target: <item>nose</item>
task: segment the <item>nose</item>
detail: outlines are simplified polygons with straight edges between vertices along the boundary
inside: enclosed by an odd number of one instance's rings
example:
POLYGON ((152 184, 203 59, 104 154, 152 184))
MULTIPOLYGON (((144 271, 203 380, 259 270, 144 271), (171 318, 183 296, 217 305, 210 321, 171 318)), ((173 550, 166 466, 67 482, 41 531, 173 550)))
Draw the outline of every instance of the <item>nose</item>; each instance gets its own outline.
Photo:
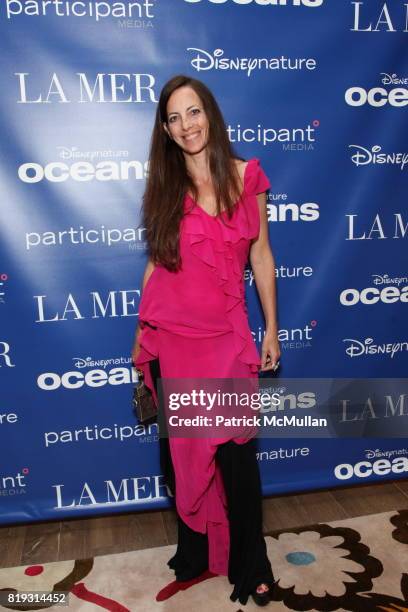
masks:
POLYGON ((191 126, 192 125, 192 121, 190 117, 189 116, 185 116, 187 117, 182 118, 182 126, 183 130, 187 131, 191 126))

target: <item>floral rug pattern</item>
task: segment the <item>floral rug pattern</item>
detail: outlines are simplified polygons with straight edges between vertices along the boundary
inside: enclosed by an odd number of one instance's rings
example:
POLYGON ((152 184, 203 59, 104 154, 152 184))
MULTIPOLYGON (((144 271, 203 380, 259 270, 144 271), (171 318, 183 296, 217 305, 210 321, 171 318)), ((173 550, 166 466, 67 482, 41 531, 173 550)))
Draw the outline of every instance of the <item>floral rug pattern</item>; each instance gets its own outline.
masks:
MULTIPOLYGON (((270 612, 277 610, 363 612, 408 612, 408 510, 400 510, 350 519, 270 532, 266 537, 268 551, 276 581, 273 600, 266 609, 270 612)), ((8 593, 21 593, 29 591, 69 591, 69 605, 62 607, 51 604, 13 605, 1 600, 0 610, 48 610, 132 612, 147 612, 154 611, 177 612, 190 611, 199 612, 251 610, 260 609, 250 600, 245 607, 230 601, 229 596, 232 589, 226 578, 208 573, 189 583, 175 583, 173 574, 165 562, 174 554, 174 546, 157 548, 85 559, 0 569, 0 594, 3 598, 8 593)))

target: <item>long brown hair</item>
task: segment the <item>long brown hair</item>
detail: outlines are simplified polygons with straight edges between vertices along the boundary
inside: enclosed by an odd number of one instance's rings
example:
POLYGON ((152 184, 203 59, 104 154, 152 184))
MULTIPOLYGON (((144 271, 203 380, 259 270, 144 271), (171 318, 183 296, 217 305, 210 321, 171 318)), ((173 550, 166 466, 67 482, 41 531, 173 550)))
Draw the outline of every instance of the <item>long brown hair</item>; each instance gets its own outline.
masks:
POLYGON ((146 229, 146 236, 150 257, 155 264, 159 264, 171 271, 177 271, 181 266, 179 246, 179 237, 180 223, 184 213, 183 204, 186 193, 190 191, 196 201, 198 194, 197 188, 188 173, 183 153, 179 146, 168 136, 163 126, 167 121, 167 103, 174 90, 184 86, 190 86, 200 98, 209 122, 208 149, 210 170, 216 198, 217 214, 221 214, 221 205, 230 219, 236 202, 241 194, 239 175, 233 160, 237 158, 228 137, 223 116, 213 95, 206 85, 199 80, 183 75, 177 75, 169 80, 163 87, 159 100, 151 140, 149 158, 149 170, 142 208, 142 222, 146 229))

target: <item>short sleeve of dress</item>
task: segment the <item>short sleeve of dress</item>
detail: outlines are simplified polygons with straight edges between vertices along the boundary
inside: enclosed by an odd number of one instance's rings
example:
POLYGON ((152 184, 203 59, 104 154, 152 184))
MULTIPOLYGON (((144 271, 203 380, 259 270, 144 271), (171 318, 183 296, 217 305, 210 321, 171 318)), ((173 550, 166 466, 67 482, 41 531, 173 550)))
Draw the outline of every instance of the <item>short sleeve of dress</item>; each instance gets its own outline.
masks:
POLYGON ((264 192, 271 187, 270 181, 261 167, 260 162, 258 158, 254 158, 249 160, 245 175, 246 181, 245 190, 248 195, 255 195, 264 192))

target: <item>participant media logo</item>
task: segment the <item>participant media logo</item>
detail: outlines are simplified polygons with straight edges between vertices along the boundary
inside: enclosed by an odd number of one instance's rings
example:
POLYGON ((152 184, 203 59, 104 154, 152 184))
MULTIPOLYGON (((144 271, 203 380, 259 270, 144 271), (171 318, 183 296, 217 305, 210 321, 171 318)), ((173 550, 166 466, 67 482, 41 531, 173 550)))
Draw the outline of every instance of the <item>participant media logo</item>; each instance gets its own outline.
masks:
POLYGON ((0 497, 8 497, 22 495, 26 494, 27 479, 29 472, 29 468, 25 467, 16 473, 5 475, 0 473, 0 497))
POLYGON ((229 124, 226 129, 231 143, 251 143, 256 142, 266 147, 272 144, 280 143, 283 151, 301 151, 313 150, 316 139, 317 128, 321 125, 319 119, 315 119, 304 127, 274 127, 266 126, 258 123, 256 127, 247 127, 237 124, 234 126, 229 124))
POLYGON ((40 248, 64 247, 69 246, 74 248, 78 246, 95 246, 114 247, 120 245, 127 244, 129 250, 138 250, 145 251, 147 246, 144 234, 147 228, 141 226, 135 227, 114 228, 103 225, 96 227, 85 227, 81 225, 77 227, 70 227, 57 231, 48 229, 40 232, 34 231, 26 232, 25 237, 25 250, 30 251, 40 248))
MULTIPOLYGON (((303 328, 280 328, 278 331, 278 338, 281 348, 285 350, 310 348, 312 346, 313 334, 313 330, 318 324, 316 320, 313 320, 305 324, 303 328)), ((251 330, 253 338, 256 343, 261 344, 265 335, 266 331, 264 327, 259 326, 256 330, 251 330)))
POLYGON ((140 443, 149 443, 158 441, 158 423, 153 423, 148 425, 138 424, 126 425, 114 423, 110 423, 105 425, 100 424, 96 425, 90 425, 86 424, 82 425, 80 429, 68 429, 57 431, 48 431, 44 432, 44 444, 46 448, 52 447, 56 445, 63 445, 88 442, 102 442, 115 440, 121 443, 131 440, 133 445, 135 439, 140 443))
POLYGON ((155 6, 154 0, 141 0, 137 2, 125 1, 118 1, 112 2, 97 0, 78 1, 78 0, 7 0, 1 3, 5 11, 7 19, 11 20, 21 16, 26 17, 33 17, 37 19, 41 17, 76 18, 88 18, 98 23, 110 18, 123 19, 129 19, 137 21, 144 19, 150 20, 154 18, 153 10, 155 6))

